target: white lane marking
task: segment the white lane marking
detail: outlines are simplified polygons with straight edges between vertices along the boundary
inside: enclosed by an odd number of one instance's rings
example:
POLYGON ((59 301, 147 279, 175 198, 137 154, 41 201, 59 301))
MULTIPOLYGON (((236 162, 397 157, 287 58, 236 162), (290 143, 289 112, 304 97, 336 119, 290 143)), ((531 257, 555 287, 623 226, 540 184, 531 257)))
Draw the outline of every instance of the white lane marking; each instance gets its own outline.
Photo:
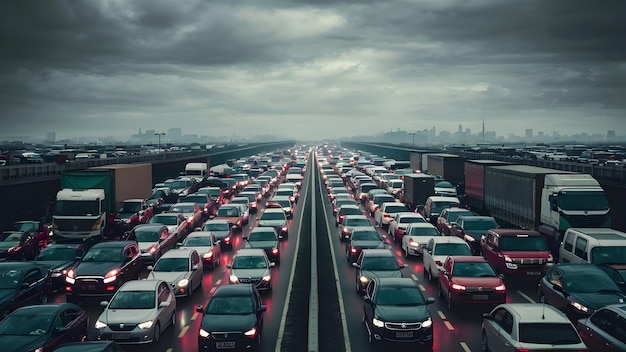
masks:
POLYGON ((217 287, 218 286, 213 286, 210 291, 210 294, 212 294, 216 291, 217 287))
POLYGON ((446 320, 446 317, 444 313, 443 312, 438 310, 437 312, 439 316, 442 320, 446 320))
POLYGON ((418 287, 419 287, 421 291, 426 292, 426 288, 421 284, 419 284, 418 287))
POLYGON ((537 303, 534 300, 527 295, 522 292, 518 290, 517 293, 531 303, 537 303))
POLYGON ((418 277, 414 274, 412 272, 411 277, 414 281, 419 281, 418 277))
POLYGON ((198 312, 196 312, 192 315, 191 319, 192 321, 196 320, 199 315, 198 312))
POLYGON ((453 331, 455 330, 453 326, 450 322, 446 320, 445 322, 444 320, 444 325, 449 329, 447 330, 453 331))
POLYGON ((189 328, 189 325, 188 325, 184 327, 183 328, 179 334, 178 337, 179 339, 183 338, 183 337, 189 328))
POLYGON ((465 352, 471 352, 471 350, 468 345, 464 342, 460 342, 461 347, 462 347, 465 352))
POLYGON ((168 352, 173 352, 173 348, 169 348, 165 351, 168 352))
POLYGON ((221 284, 222 280, 223 279, 220 279, 216 281, 216 286, 219 286, 221 284))

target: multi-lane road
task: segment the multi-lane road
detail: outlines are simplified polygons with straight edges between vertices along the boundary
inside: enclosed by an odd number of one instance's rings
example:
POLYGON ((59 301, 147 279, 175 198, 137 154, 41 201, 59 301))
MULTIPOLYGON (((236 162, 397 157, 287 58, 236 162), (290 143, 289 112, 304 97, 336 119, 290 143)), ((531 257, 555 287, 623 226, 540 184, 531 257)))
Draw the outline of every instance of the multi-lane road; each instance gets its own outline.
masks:
MULTIPOLYGON (((330 202, 316 163, 310 158, 293 219, 289 220, 289 239, 280 243, 281 262, 272 272, 273 289, 263 294, 263 302, 267 306, 261 350, 266 352, 273 351, 366 351, 371 350, 362 320, 363 297, 355 292, 355 270, 347 261, 345 255, 345 244, 339 241, 330 202)), ((434 324, 434 351, 480 351, 481 314, 489 309, 469 306, 459 306, 457 311, 449 311, 445 299, 439 298, 436 283, 428 282, 423 275, 423 266, 420 258, 403 258, 401 249, 389 239, 384 239, 399 259, 408 265, 403 270, 404 276, 412 278, 425 295, 435 297, 436 303, 429 306, 434 324)), ((243 238, 255 225, 257 216, 251 216, 249 224, 235 238, 232 251, 222 251, 219 267, 205 272, 202 287, 189 298, 179 298, 177 302, 177 324, 162 334, 160 341, 148 346, 124 346, 129 351, 196 351, 201 317, 194 309, 199 305, 204 305, 218 286, 228 284, 229 274, 226 265, 238 249, 243 247, 243 238)), ((507 280, 507 302, 534 302, 537 298, 537 280, 507 280)), ((96 301, 84 307, 90 314, 90 325, 95 322, 102 309, 96 301)), ((54 296, 50 299, 60 303, 65 300, 63 293, 54 296)), ((386 231, 378 229, 381 238, 386 235, 386 231)))

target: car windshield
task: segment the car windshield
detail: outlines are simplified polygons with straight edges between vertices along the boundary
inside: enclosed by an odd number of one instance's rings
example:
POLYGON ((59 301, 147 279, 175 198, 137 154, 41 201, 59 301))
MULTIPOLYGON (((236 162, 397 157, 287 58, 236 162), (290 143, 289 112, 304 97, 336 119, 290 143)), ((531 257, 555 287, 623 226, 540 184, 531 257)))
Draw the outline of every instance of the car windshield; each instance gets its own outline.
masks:
POLYGON ((386 271, 399 270, 399 266, 397 260, 392 256, 386 256, 376 257, 364 256, 361 265, 361 270, 382 271, 386 271))
POLYGON ((153 269, 153 271, 158 272, 176 272, 189 271, 189 258, 160 258, 153 269))
POLYGON ((239 216, 239 212, 238 208, 230 207, 222 207, 218 209, 217 216, 226 217, 234 217, 239 216))
POLYGON ((139 212, 142 208, 141 207, 141 203, 136 202, 130 203, 132 202, 124 202, 122 206, 119 211, 119 213, 135 213, 139 212))
POLYGON ((356 204, 354 200, 350 199, 339 199, 335 200, 335 207, 340 208, 342 205, 351 204, 355 205, 356 204))
POLYGON ((293 190, 288 189, 284 189, 280 190, 280 189, 276 191, 275 195, 280 196, 293 196, 293 190))
POLYGON ((186 238, 184 242, 183 241, 184 246, 192 246, 190 247, 197 246, 212 246, 212 241, 211 237, 207 236, 199 236, 197 237, 193 236, 195 237, 190 237, 186 238))
POLYGON ((172 216, 155 216, 150 219, 149 223, 155 224, 154 223, 158 224, 169 225, 177 225, 178 223, 178 218, 177 214, 172 216))
POLYGON ((155 297, 155 291, 118 291, 116 295, 113 298, 108 307, 108 309, 151 309, 155 308, 156 301, 155 297))
POLYGON ((37 261, 73 261, 77 253, 75 248, 49 246, 40 252, 40 253, 36 258, 37 261))
POLYGON ((203 231, 229 231, 229 224, 227 223, 213 223, 209 222, 207 223, 206 223, 203 229, 205 230, 203 231))
POLYGON ((502 251, 547 251, 548 247, 547 243, 543 237, 537 236, 519 237, 501 237, 499 241, 499 246, 502 251))
POLYGON ((352 240, 359 241, 381 241, 379 234, 375 231, 354 231, 351 237, 352 240))
POLYGON ((520 343, 555 345, 576 344, 581 343, 579 336, 573 326, 568 323, 519 323, 519 339, 520 343))
POLYGON ((19 242, 22 235, 22 233, 20 232, 14 232, 16 233, 12 233, 5 237, 6 238, 2 241, 5 242, 19 242))
POLYGON ((170 208, 169 212, 178 213, 193 213, 195 210, 195 205, 175 205, 170 208))
POLYGON ((422 223, 426 222, 424 218, 423 217, 407 216, 403 216, 399 218, 399 223, 405 223, 403 224, 412 223, 422 223))
POLYGON ((470 249, 467 244, 461 243, 440 243, 435 246, 434 255, 467 255, 471 256, 472 254, 470 249))
POLYGON ((607 210, 610 208, 609 203, 603 191, 584 191, 580 190, 578 191, 560 191, 558 197, 558 206, 565 210, 589 210, 593 211, 598 210, 607 210))
POLYGON ((444 181, 440 181, 436 183, 435 182, 435 187, 440 188, 454 188, 454 187, 450 182, 444 181))
POLYGON ((601 264, 626 264, 626 246, 595 246, 591 251, 591 263, 598 265, 601 264))
POLYGON ((29 222, 18 222, 12 224, 11 230, 19 232, 24 232, 28 231, 32 232, 37 231, 37 226, 35 223, 29 222))
POLYGON ((261 217, 260 219, 261 221, 268 220, 286 220, 285 214, 281 211, 282 212, 264 212, 261 217))
POLYGON ((209 303, 205 314, 228 315, 232 314, 241 315, 254 314, 254 307, 252 299, 250 296, 215 296, 209 303))
POLYGON ((421 293, 417 287, 395 287, 380 287, 376 293, 376 303, 380 305, 390 305, 407 306, 424 305, 425 301, 421 293))
POLYGON ((610 292, 621 292, 616 283, 611 279, 605 275, 601 275, 585 273, 567 273, 569 274, 563 277, 563 288, 565 292, 572 293, 587 293, 610 292))
POLYGON ((88 251, 83 259, 84 262, 120 262, 122 258, 122 254, 120 248, 110 247, 103 247, 99 248, 93 248, 88 251))
POLYGON ((461 216, 472 216, 473 214, 472 212, 468 211, 466 212, 449 212, 448 219, 448 223, 455 222, 461 216))
POLYGON ((0 289, 13 289, 17 288, 20 278, 20 272, 15 270, 3 270, 5 271, 0 271, 0 289))
POLYGON ((446 202, 440 201, 442 202, 432 202, 432 207, 430 211, 432 213, 441 213, 442 209, 449 208, 453 206, 457 206, 460 204, 457 202, 446 202))
POLYGON ((361 210, 359 208, 355 208, 349 207, 348 208, 342 207, 339 212, 340 214, 347 215, 361 215, 363 214, 361 210))
POLYGON ((274 241, 276 240, 276 236, 274 232, 264 231, 253 231, 249 236, 248 240, 251 241, 274 241))
POLYGON ((36 315, 14 314, 7 317, 0 325, 0 335, 29 336, 39 336, 47 334, 50 330, 52 326, 53 316, 45 315, 36 315))
POLYGON ((373 226, 367 218, 359 218, 347 219, 346 217, 345 222, 345 226, 350 226, 354 227, 363 226, 373 226))
POLYGON ((467 221, 467 220, 463 222, 463 227, 465 231, 470 231, 475 230, 486 231, 490 229, 493 229, 498 227, 497 223, 492 219, 487 219, 485 220, 475 220, 467 221))
POLYGON ((376 196, 374 200, 374 203, 380 205, 385 202, 389 202, 394 201, 396 200, 392 196, 388 195, 390 196, 384 195, 386 196, 376 196))
POLYGON ((392 214, 400 212, 406 212, 407 210, 407 208, 403 205, 393 205, 391 206, 386 206, 385 208, 385 212, 389 214, 392 214))
POLYGON ((264 257, 260 256, 237 256, 233 262, 232 267, 234 269, 246 269, 265 268, 268 266, 264 257))
POLYGON ((272 200, 276 202, 280 205, 280 206, 284 208, 289 207, 291 207, 291 203, 288 199, 286 200, 272 200))
POLYGON ((427 227, 423 228, 417 227, 412 227, 407 235, 412 236, 438 236, 440 235, 437 229, 432 227, 427 227))
POLYGON ((152 231, 143 231, 139 230, 141 231, 135 231, 135 234, 137 242, 155 242, 159 241, 160 236, 160 232, 152 231))
POLYGON ((463 277, 495 277, 496 274, 492 267, 488 263, 484 262, 455 262, 452 272, 452 276, 463 277))

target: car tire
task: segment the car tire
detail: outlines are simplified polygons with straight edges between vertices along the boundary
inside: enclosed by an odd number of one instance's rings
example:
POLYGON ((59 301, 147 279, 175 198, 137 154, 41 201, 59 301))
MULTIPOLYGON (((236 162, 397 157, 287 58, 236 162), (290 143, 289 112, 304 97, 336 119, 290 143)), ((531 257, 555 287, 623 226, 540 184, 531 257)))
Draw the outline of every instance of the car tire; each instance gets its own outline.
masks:
POLYGON ((193 282, 191 281, 189 281, 189 285, 188 286, 189 288, 186 296, 189 297, 191 297, 193 294, 193 282))
POLYGON ((453 302, 452 303, 451 293, 449 292, 447 297, 447 301, 448 309, 451 313, 452 312, 454 307, 455 306, 453 302))
POLYGON ((442 298, 443 296, 443 292, 442 287, 440 281, 438 284, 438 297, 442 298))
POLYGON ((486 352, 489 351, 488 340, 487 336, 485 331, 483 329, 481 339, 481 350, 486 352))
POLYGON ((156 324, 153 338, 153 342, 158 342, 160 338, 160 325, 158 321, 156 324))
POLYGON ((48 296, 45 292, 41 292, 40 295, 39 300, 41 304, 46 304, 48 301, 48 296))
POLYGON ((171 322, 170 322, 173 329, 175 327, 176 323, 176 311, 175 309, 172 315, 171 322))

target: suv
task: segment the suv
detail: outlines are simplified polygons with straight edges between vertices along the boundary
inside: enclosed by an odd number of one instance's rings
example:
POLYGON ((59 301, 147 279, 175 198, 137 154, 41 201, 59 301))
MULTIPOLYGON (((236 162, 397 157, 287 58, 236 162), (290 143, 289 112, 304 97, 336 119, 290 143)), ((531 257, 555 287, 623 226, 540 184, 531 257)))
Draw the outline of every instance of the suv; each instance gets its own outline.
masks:
POLYGON ((445 209, 453 207, 457 207, 461 204, 457 197, 435 196, 431 196, 427 198, 423 208, 419 209, 419 213, 428 221, 436 225, 439 214, 445 209))
POLYGON ((470 246, 474 255, 480 255, 481 249, 480 241, 483 235, 489 230, 498 228, 499 226, 493 217, 485 216, 461 216, 457 218, 456 222, 451 223, 449 235, 463 238, 470 246))
POLYGON ((539 276, 545 275, 546 272, 553 263, 553 258, 547 243, 543 236, 539 232, 533 231, 501 228, 503 229, 490 229, 481 240, 481 247, 483 255, 498 273, 508 275, 539 276))

